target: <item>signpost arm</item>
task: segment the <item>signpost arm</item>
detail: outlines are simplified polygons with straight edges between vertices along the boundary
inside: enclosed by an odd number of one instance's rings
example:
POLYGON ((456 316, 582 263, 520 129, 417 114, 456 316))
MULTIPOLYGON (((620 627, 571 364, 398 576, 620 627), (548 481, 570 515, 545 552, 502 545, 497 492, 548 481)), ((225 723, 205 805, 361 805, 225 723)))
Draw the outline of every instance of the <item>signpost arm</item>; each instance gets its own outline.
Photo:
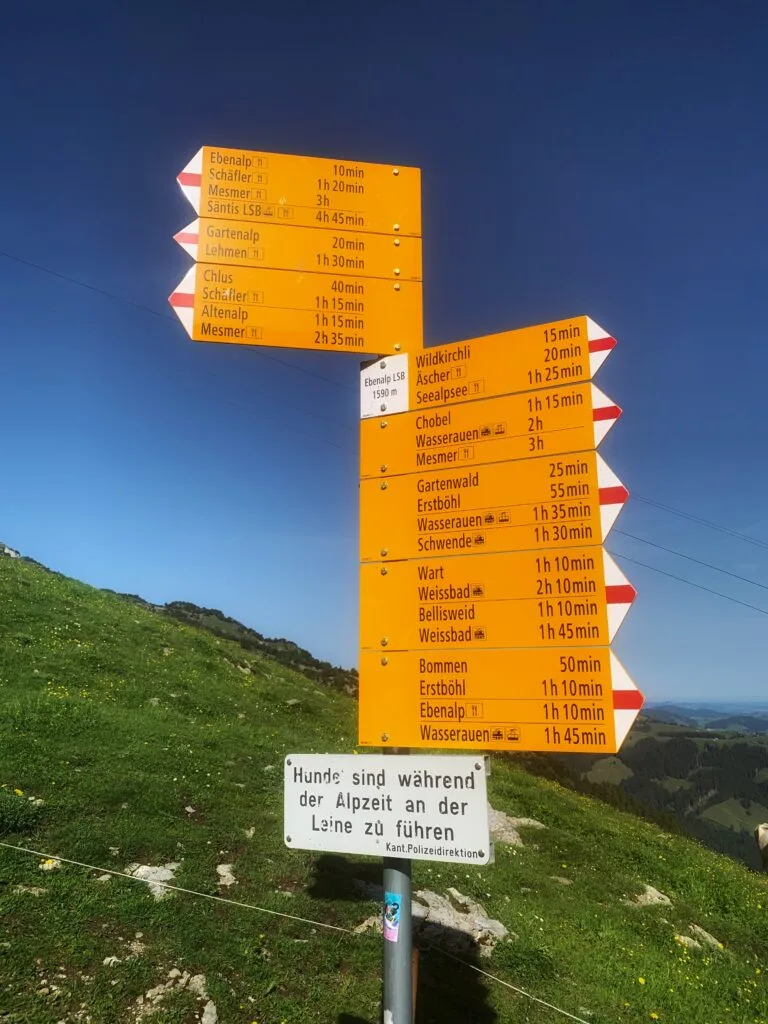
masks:
MULTIPOLYGON (((411 1024, 415 1014, 415 995, 413 990, 411 886, 412 863, 410 859, 385 857, 383 861, 384 917, 383 994, 383 1024, 411 1024), (397 925, 393 927, 392 922, 396 916, 397 925)), ((407 749, 385 748, 384 754, 409 753, 407 749)))

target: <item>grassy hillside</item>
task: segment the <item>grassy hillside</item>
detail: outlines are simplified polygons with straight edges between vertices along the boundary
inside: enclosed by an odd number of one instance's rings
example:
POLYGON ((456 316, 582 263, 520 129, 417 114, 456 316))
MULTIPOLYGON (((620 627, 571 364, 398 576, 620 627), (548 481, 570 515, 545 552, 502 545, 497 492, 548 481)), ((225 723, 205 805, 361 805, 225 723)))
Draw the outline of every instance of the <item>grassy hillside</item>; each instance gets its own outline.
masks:
MULTIPOLYGON (((175 882, 182 887, 350 929, 379 910, 353 882, 379 878, 381 865, 286 850, 281 839, 281 759, 290 751, 353 751, 355 738, 355 700, 234 642, 17 560, 0 560, 0 840, 109 869, 178 863, 175 882), (216 869, 228 863, 237 884, 222 888, 216 869)), ((489 789, 495 808, 543 822, 545 829, 522 828, 524 847, 497 846, 496 864, 486 868, 416 863, 414 885, 444 894, 450 885, 473 898, 517 936, 480 961, 483 968, 592 1024, 647 1021, 767 1024, 768 996, 763 979, 768 948, 768 883, 729 860, 496 759, 489 789), (676 939, 695 923, 714 935, 725 948, 687 950, 676 939), (670 896, 672 906, 627 906, 648 883, 670 896)), ((41 858, 0 847, 0 1020, 5 1024, 55 1024, 59 1022, 190 1024, 201 1017, 203 1004, 192 990, 172 984, 171 971, 202 975, 221 1022, 366 1024, 379 1018, 381 938, 371 934, 352 935, 178 892, 157 903, 145 885, 67 864, 47 872, 41 858), (151 1016, 146 1016, 147 993, 163 982, 171 986, 151 1016)), ((420 1022, 553 1022, 567 1019, 430 950, 423 954, 419 987, 420 1022)))

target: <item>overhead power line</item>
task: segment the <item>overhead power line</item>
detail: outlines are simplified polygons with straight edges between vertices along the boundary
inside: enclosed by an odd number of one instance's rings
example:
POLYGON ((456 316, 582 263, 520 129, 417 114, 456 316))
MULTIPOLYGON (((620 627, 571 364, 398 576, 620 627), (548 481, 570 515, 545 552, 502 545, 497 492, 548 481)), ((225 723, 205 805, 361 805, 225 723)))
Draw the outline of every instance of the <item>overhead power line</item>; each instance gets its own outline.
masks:
POLYGON ((768 610, 733 597, 716 590, 668 572, 610 549, 606 549, 612 556, 645 568, 662 575, 713 595, 768 616, 768 610))
MULTIPOLYGON (((176 323, 176 318, 169 313, 161 312, 150 307, 19 256, 0 250, 2 257, 149 314, 176 323)), ((634 493, 632 499, 706 527, 748 542, 762 548, 768 549, 768 543, 740 532, 634 493)), ((617 552, 611 552, 614 556, 700 590, 768 616, 768 610, 738 599, 617 552)), ((350 391, 355 389, 338 381, 263 352, 256 348, 247 345, 247 350, 259 357, 285 366, 291 369, 350 391)), ((679 552, 620 530, 616 531, 628 537, 728 575, 747 583, 767 589, 764 585, 679 552)), ((315 435, 307 435, 337 449, 353 451, 351 446, 341 445, 315 435)), ((347 424, 317 416, 327 422, 350 429, 347 424)), ((244 407, 226 399, 227 404, 247 411, 244 407)), ((311 415, 315 415, 308 410, 301 409, 311 415)))
POLYGON ((765 549, 768 549, 768 542, 752 537, 747 534, 669 506, 633 493, 631 496, 633 500, 638 501, 660 510, 673 514, 682 518, 765 549))
POLYGON ((612 532, 629 538, 705 567, 764 590, 768 591, 768 585, 733 572, 673 549, 620 529, 615 528, 612 532))
MULTIPOLYGON (((157 317, 175 323, 175 316, 157 310, 124 297, 20 257, 0 251, 0 256, 40 271, 51 276, 157 317)), ((316 413, 305 407, 280 399, 281 406, 289 407, 333 426, 340 427, 350 432, 354 432, 354 428, 338 420, 316 413)), ((255 355, 317 378, 336 384, 340 387, 347 388, 347 386, 288 362, 256 350, 255 355)), ((355 451, 351 447, 339 444, 326 438, 302 430, 291 424, 291 431, 340 450, 355 451)), ((226 404, 244 411, 253 411, 229 399, 222 399, 226 404)), ((274 396, 250 385, 250 390, 267 398, 273 398, 274 396)), ((222 375, 207 369, 207 374, 218 378, 227 383, 222 375)))
MULTIPOLYGON (((162 319, 177 323, 176 317, 168 313, 162 312, 150 307, 127 298, 29 260, 4 251, 0 251, 0 256, 95 293, 162 319)), ((345 390, 354 391, 354 388, 339 381, 316 372, 271 355, 267 354, 252 346, 246 346, 246 350, 252 354, 269 361, 274 362, 306 375, 329 383, 345 390)))

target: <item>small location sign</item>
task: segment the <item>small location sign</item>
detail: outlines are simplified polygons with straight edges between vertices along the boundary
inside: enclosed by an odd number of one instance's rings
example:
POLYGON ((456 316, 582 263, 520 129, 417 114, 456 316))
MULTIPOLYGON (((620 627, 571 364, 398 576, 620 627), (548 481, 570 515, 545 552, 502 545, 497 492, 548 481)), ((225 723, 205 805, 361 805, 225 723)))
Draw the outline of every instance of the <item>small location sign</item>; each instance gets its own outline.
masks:
POLYGON ((487 864, 492 860, 486 786, 487 764, 483 758, 465 756, 353 755, 291 754, 284 761, 284 837, 289 848, 459 863, 487 864))
POLYGON ((364 367, 360 375, 360 397, 361 419, 376 416, 390 415, 408 411, 408 377, 409 353, 403 353, 373 361, 364 367))
MULTIPOLYGON (((601 547, 589 547, 479 555, 463 555, 385 563, 362 563, 360 567, 360 645, 363 650, 411 650, 528 647, 600 646, 610 644, 636 593, 609 555, 601 547)), ((554 538, 555 526, 541 526, 554 538)))
POLYGON ((232 266, 292 270, 338 276, 373 277, 392 280, 421 281, 421 238, 392 236, 345 231, 318 231, 312 228, 296 227, 287 230, 279 223, 252 224, 216 219, 203 218, 193 222, 173 237, 198 262, 220 264, 232 266))
POLYGON ((600 543, 605 539, 629 494, 596 451, 565 456, 490 463, 471 468, 407 474, 380 480, 369 478, 360 481, 360 561, 414 559, 442 555, 507 552, 547 547, 567 547, 576 543, 600 543))
POLYGON ((588 316, 574 318, 428 348, 412 356, 409 396, 411 410, 454 404, 541 388, 589 381, 615 346, 615 340, 588 316))
POLYGON ((200 263, 190 269, 169 300, 192 340, 364 354, 392 353, 422 345, 422 288, 418 282, 340 276, 206 264, 200 263))
POLYGON ((360 659, 359 736, 361 745, 490 749, 528 751, 617 752, 640 709, 644 699, 616 657, 607 647, 589 647, 575 651, 559 649, 406 651, 385 653, 362 651, 360 659))
POLYGON ((360 474, 363 479, 447 468, 462 470, 486 463, 576 452, 596 448, 621 413, 620 409, 590 382, 538 392, 511 395, 441 408, 361 420, 360 474))
POLYGON ((199 216, 243 221, 412 236, 421 236, 420 170, 416 168, 389 164, 379 164, 203 146, 178 176, 179 185, 199 216))

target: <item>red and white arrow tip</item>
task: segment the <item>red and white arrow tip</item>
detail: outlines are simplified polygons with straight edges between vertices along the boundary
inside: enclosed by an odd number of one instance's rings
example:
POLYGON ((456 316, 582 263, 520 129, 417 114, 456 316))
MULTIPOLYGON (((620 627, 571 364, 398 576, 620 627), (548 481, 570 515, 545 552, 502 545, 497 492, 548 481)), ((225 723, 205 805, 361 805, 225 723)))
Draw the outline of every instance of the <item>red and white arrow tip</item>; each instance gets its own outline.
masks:
POLYGON ((610 642, 614 638, 636 596, 636 591, 605 549, 602 550, 603 555, 605 586, 609 634, 610 642))
POLYGON ((602 535, 601 539, 605 541, 629 496, 629 492, 598 453, 596 459, 602 535))
POLYGON ((586 317, 587 327, 587 334, 591 376, 594 376, 612 350, 616 345, 616 340, 611 336, 591 318, 586 317))
POLYGON ((193 265, 187 272, 181 282, 170 296, 168 301, 191 338, 193 330, 195 284, 196 278, 196 265, 193 265))
POLYGON ((620 748, 644 703, 644 698, 624 667, 611 651, 610 656, 616 749, 620 748))
POLYGON ((174 240, 197 262, 198 256, 199 230, 200 220, 196 219, 186 227, 173 236, 174 240))
POLYGON ((622 414, 622 410, 592 383, 591 387, 592 399, 595 447, 597 448, 611 428, 622 414))
POLYGON ((203 153, 203 148, 201 148, 178 175, 177 179, 182 191, 197 213, 199 214, 202 177, 203 153))

